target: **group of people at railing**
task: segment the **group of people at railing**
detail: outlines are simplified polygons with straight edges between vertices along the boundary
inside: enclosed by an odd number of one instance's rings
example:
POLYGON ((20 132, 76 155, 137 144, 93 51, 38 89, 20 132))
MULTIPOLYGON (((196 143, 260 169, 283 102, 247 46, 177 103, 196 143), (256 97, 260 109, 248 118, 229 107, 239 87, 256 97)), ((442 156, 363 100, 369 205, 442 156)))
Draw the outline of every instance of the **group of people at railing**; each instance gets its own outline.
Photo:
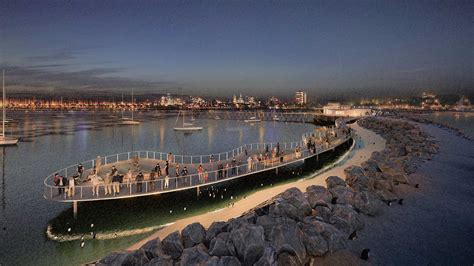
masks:
MULTIPOLYGON (((71 177, 62 176, 57 173, 53 176, 53 181, 58 190, 58 194, 67 197, 75 197, 76 185, 83 184, 87 185, 81 185, 81 198, 82 196, 82 188, 87 187, 91 187, 93 196, 99 197, 102 186, 105 196, 109 195, 113 196, 121 194, 121 189, 125 186, 130 194, 132 194, 132 185, 135 185, 135 193, 144 193, 144 183, 146 187, 145 192, 150 192, 155 191, 157 183, 162 191, 170 188, 170 180, 174 180, 175 188, 192 185, 191 176, 197 176, 199 183, 203 184, 209 182, 209 173, 205 166, 210 167, 214 175, 215 181, 229 177, 251 172, 258 170, 258 166, 264 168, 277 165, 303 157, 303 150, 301 146, 297 145, 292 151, 285 153, 285 150, 281 149, 278 142, 271 150, 267 144, 261 152, 256 152, 251 154, 245 149, 242 154, 238 154, 230 160, 215 160, 214 155, 209 155, 209 164, 187 164, 196 169, 197 174, 190 174, 186 165, 181 168, 180 164, 174 161, 175 157, 172 153, 168 154, 163 167, 158 161, 155 166, 150 172, 146 173, 140 169, 140 159, 138 155, 132 159, 132 166, 136 169, 133 172, 129 167, 126 173, 120 173, 114 164, 109 171, 103 172, 99 175, 99 171, 101 167, 101 160, 99 156, 94 165, 87 176, 83 176, 85 172, 82 164, 77 164, 77 172, 71 177), (246 168, 243 164, 242 157, 246 158, 246 168)), ((343 128, 326 130, 324 136, 313 134, 305 135, 302 142, 306 147, 309 153, 314 154, 319 152, 317 148, 322 146, 327 148, 331 146, 331 139, 341 137, 341 134, 350 135, 350 128, 344 126, 343 128)))

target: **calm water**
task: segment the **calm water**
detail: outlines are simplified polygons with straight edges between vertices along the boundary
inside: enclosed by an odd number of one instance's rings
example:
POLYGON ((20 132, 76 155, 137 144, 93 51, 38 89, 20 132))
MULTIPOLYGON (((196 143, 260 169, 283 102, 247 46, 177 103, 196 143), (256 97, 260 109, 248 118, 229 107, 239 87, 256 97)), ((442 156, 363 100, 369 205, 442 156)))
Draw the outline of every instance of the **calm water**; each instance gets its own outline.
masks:
POLYGON ((435 122, 451 126, 457 128, 461 130, 466 134, 470 136, 474 136, 474 112, 436 112, 428 114, 424 114, 423 117, 432 121, 435 122))
MULTIPOLYGON (((49 223, 58 223, 76 230, 82 225, 95 222, 96 230, 109 232, 144 228, 174 221, 182 215, 187 216, 216 208, 224 207, 230 200, 230 193, 238 194, 238 191, 211 191, 197 201, 195 191, 137 199, 79 204, 79 218, 77 222, 71 221, 71 205, 46 201, 42 196, 42 185, 45 177, 59 168, 94 158, 98 155, 105 155, 134 150, 152 150, 182 154, 205 154, 226 151, 244 143, 276 141, 292 141, 299 140, 302 133, 313 130, 313 126, 308 124, 265 122, 252 125, 239 121, 196 119, 195 124, 204 126, 204 131, 186 135, 174 131, 175 117, 157 119, 145 114, 137 114, 138 119, 144 121, 138 126, 121 126, 117 124, 117 118, 110 117, 111 113, 68 113, 66 118, 60 118, 50 113, 19 113, 9 113, 9 118, 15 120, 7 127, 12 133, 22 137, 22 142, 13 147, 0 148, 1 160, 0 265, 55 264, 76 264, 88 262, 116 249, 125 248, 145 236, 143 234, 109 240, 96 240, 86 242, 86 247, 81 249, 78 241, 60 242, 48 240, 45 233, 49 223), (187 211, 182 210, 182 205, 187 205, 187 211), (169 215, 171 209, 176 210, 169 215)), ((262 185, 270 185, 270 181, 263 179, 262 185)), ((255 181, 251 189, 258 189, 255 181)))

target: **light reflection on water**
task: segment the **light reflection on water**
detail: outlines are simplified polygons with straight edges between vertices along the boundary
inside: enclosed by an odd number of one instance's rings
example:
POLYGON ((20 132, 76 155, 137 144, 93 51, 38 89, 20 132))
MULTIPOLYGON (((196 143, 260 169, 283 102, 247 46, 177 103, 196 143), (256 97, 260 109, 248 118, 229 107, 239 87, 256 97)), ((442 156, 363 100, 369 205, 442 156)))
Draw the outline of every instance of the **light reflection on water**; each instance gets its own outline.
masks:
MULTIPOLYGON (((103 255, 107 251, 128 246, 144 236, 134 236, 112 240, 89 242, 84 249, 80 249, 77 242, 65 243, 57 243, 46 239, 45 233, 48 223, 71 205, 46 201, 42 196, 42 185, 45 177, 60 168, 94 158, 98 155, 105 155, 134 150, 148 150, 170 152, 177 154, 206 154, 230 150, 244 143, 278 141, 298 141, 302 133, 312 130, 312 125, 304 124, 265 122, 250 125, 242 121, 228 120, 208 120, 196 118, 195 123, 206 127, 200 132, 186 135, 173 130, 176 118, 153 119, 142 116, 137 117, 144 122, 138 126, 119 126, 117 121, 110 117, 110 113, 81 113, 67 114, 67 118, 57 118, 48 112, 40 113, 14 113, 10 112, 8 116, 17 122, 8 127, 9 132, 21 136, 23 140, 18 146, 2 148, 1 170, 2 174, 1 190, 2 208, 0 212, 0 264, 11 265, 28 264, 75 264, 84 262, 84 258, 91 258, 103 255)), ((149 223, 152 218, 144 215, 142 219, 149 223)), ((111 215, 105 209, 102 215, 111 215)), ((196 207, 195 212, 201 211, 196 207)))

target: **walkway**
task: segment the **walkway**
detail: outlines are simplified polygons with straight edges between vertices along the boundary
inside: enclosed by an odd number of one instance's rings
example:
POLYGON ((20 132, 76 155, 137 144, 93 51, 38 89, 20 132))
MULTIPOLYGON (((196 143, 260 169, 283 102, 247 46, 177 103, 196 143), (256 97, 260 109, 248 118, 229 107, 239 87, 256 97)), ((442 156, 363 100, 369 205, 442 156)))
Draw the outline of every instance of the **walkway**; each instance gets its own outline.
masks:
MULTIPOLYGON (((283 143, 263 143, 247 144, 230 151, 218 154, 193 156, 171 155, 159 152, 145 151, 130 152, 108 156, 82 163, 87 168, 83 174, 83 179, 79 180, 74 189, 74 194, 60 193, 62 188, 54 185, 54 173, 47 177, 44 182, 45 188, 44 197, 49 200, 65 202, 91 201, 127 198, 159 194, 211 185, 227 181, 233 179, 274 169, 304 160, 333 149, 347 141, 351 137, 346 128, 340 128, 330 127, 321 132, 321 129, 302 135, 302 141, 283 143), (112 179, 107 177, 111 171, 112 166, 116 166, 120 174, 126 175, 127 171, 131 168, 134 178, 140 171, 144 173, 144 181, 140 182, 134 181, 130 183, 125 182, 119 185, 118 193, 104 193, 108 191, 113 191, 112 185, 106 181, 112 179), (99 190, 98 194, 93 195, 93 186, 89 179, 92 174, 92 170, 97 164, 101 165, 97 174, 106 182, 102 182, 95 188, 99 190), (329 138, 328 143, 319 143, 314 151, 306 148, 306 144, 309 139, 315 140, 321 138, 329 138), (156 164, 160 164, 162 175, 150 181, 150 174, 156 164), (169 178, 164 176, 165 162, 170 157, 169 178), (176 168, 178 164, 180 173, 185 166, 189 174, 182 176, 176 176, 176 168), (199 175, 196 169, 201 163, 207 174, 199 175), (279 148, 279 155, 274 154, 279 148), (265 154, 269 156, 265 160, 265 154)), ((64 176, 77 174, 77 164, 54 172, 64 176)))

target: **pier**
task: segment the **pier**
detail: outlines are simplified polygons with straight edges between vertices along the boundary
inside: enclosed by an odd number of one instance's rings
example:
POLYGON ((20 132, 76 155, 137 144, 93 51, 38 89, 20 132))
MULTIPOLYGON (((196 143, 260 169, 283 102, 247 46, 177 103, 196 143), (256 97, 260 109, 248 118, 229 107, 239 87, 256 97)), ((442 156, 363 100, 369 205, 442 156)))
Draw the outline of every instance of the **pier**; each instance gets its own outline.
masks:
POLYGON ((176 155, 168 153, 153 151, 134 151, 100 157, 81 163, 85 168, 81 178, 77 177, 74 188, 70 191, 69 186, 56 186, 54 182, 55 174, 66 177, 78 175, 77 164, 56 171, 44 179, 44 199, 60 202, 72 202, 75 217, 78 211, 77 202, 108 200, 129 198, 154 195, 192 189, 199 195, 201 188, 226 182, 234 179, 269 171, 274 171, 278 172, 278 168, 307 160, 313 158, 317 160, 320 154, 332 151, 352 138, 352 131, 345 126, 319 127, 312 132, 303 134, 300 141, 290 142, 255 143, 246 144, 226 152, 204 155, 176 155), (129 168, 132 172, 133 178, 120 183, 115 192, 109 177, 113 165, 115 166, 120 174, 126 176, 129 168), (153 179, 149 178, 156 164, 160 165, 162 174, 153 179), (101 182, 94 186, 90 180, 95 167, 101 182), (188 175, 176 176, 176 168, 179 164, 179 172, 186 166, 188 175), (165 177, 164 169, 167 159, 169 163, 169 177, 165 177), (141 171, 144 176, 143 181, 135 181, 136 176, 141 171), (198 173, 199 164, 205 169, 206 173, 198 173), (315 144, 308 148, 308 142, 315 144), (94 188, 100 192, 93 193, 94 188))

